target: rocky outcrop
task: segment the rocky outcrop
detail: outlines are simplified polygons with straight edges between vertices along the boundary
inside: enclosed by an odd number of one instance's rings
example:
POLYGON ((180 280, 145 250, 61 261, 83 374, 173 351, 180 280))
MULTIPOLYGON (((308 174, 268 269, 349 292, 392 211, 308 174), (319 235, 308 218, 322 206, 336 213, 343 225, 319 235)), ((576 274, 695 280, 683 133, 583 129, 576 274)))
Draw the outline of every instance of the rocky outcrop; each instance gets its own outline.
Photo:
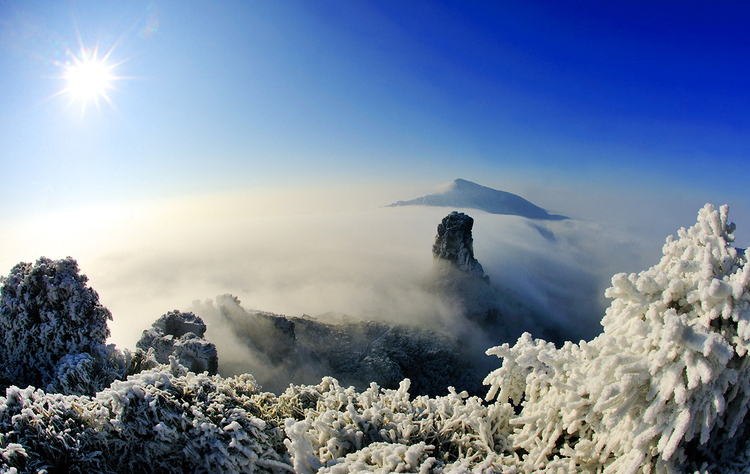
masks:
POLYGON ((144 331, 141 338, 135 346, 144 351, 152 349, 156 361, 162 364, 167 364, 171 355, 175 356, 179 362, 193 372, 198 373, 207 372, 212 375, 218 372, 218 357, 215 345, 203 338, 206 330, 206 326, 201 318, 190 312, 183 313, 176 310, 163 315, 153 323, 151 328, 144 331))
MULTIPOLYGON (((436 263, 436 267, 428 284, 432 292, 453 302, 461 311, 462 316, 468 321, 476 323, 483 333, 491 336, 487 345, 495 345, 515 340, 526 330, 553 342, 565 340, 556 323, 548 321, 541 325, 537 323, 545 317, 531 306, 506 289, 491 285, 489 276, 485 275, 482 266, 474 256, 472 231, 474 222, 473 218, 463 213, 453 211, 442 220, 438 227, 432 250, 436 263)), ((466 339, 467 334, 459 334, 459 338, 466 339)))
POLYGON ((222 358, 222 375, 229 376, 249 371, 266 390, 282 393, 291 384, 313 384, 325 376, 332 376, 345 386, 351 385, 364 390, 372 381, 386 389, 395 389, 405 377, 411 380, 411 395, 445 395, 449 386, 476 395, 483 393, 482 379, 492 361, 486 357, 483 348, 517 339, 523 329, 529 329, 536 315, 510 295, 502 294, 491 285, 473 251, 473 217, 453 211, 440 222, 432 249, 437 269, 423 281, 425 290, 444 301, 455 311, 452 322, 435 317, 435 324, 423 323, 430 320, 427 314, 420 320, 426 327, 383 321, 358 321, 354 318, 341 318, 340 322, 331 323, 308 317, 292 317, 241 308, 239 299, 231 295, 219 295, 215 301, 194 304, 194 310, 212 322, 211 329, 223 328, 223 338, 230 337, 232 344, 238 344, 237 350, 226 349, 228 356, 222 358))
POLYGON ((474 219, 465 214, 454 211, 444 218, 437 228, 437 234, 432 248, 433 256, 437 259, 453 265, 463 273, 479 277, 488 282, 490 278, 485 275, 482 266, 474 256, 472 231, 474 219))
POLYGON ((247 312, 242 309, 238 298, 229 294, 217 296, 216 303, 222 323, 231 323, 234 333, 239 336, 247 346, 262 354, 271 364, 276 365, 287 362, 294 348, 296 339, 295 322, 289 318, 271 313, 259 311, 247 312))
MULTIPOLYGON (((374 381, 384 388, 395 389, 404 378, 410 378, 412 385, 410 392, 414 395, 444 395, 450 385, 475 395, 482 393, 482 378, 473 368, 458 339, 436 328, 432 330, 410 326, 371 321, 352 321, 330 324, 307 317, 293 317, 243 309, 238 298, 229 295, 216 298, 216 305, 195 307, 209 317, 218 317, 222 325, 228 324, 232 335, 247 349, 246 364, 256 364, 250 371, 264 389, 279 393, 283 392, 290 383, 315 383, 325 376, 334 376, 343 386, 351 385, 364 390, 374 381)), ((249 366, 242 367, 225 358, 226 367, 237 366, 234 370, 249 371, 249 366)), ((232 375, 222 368, 222 375, 232 375)))

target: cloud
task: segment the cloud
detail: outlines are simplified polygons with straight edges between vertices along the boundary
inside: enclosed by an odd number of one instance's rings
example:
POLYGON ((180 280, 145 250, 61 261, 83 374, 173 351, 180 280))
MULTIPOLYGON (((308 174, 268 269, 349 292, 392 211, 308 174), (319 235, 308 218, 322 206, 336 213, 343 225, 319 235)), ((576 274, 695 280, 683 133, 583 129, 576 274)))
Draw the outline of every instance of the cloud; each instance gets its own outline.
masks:
MULTIPOLYGON (((6 273, 17 261, 32 261, 42 255, 56 258, 72 255, 113 314, 112 339, 118 346, 133 348, 141 333, 158 317, 172 309, 189 310, 195 300, 204 301, 226 293, 238 296, 246 310, 256 309, 291 315, 347 314, 355 317, 414 323, 426 327, 452 324, 459 310, 452 301, 436 298, 423 285, 433 266, 431 247, 439 221, 453 209, 416 207, 378 208, 396 198, 422 192, 346 188, 320 189, 273 190, 254 193, 230 193, 112 206, 96 206, 19 223, 0 237, 6 273)), ((678 229, 663 231, 664 221, 656 208, 646 217, 631 210, 631 215, 597 214, 596 218, 546 222, 465 210, 475 218, 474 235, 476 256, 495 285, 545 314, 551 321, 581 329, 574 333, 581 338, 593 338, 608 303, 602 295, 614 272, 644 270, 658 261, 664 237, 678 229), (650 232, 642 231, 651 222, 650 232)), ((588 212, 579 200, 580 209, 554 208, 555 212, 578 216, 588 212)), ((697 206, 681 225, 692 225, 697 206)))
POLYGON ((614 273, 645 268, 651 264, 644 262, 647 249, 618 231, 607 228, 599 223, 574 220, 554 221, 531 221, 514 216, 475 215, 475 249, 492 281, 504 289, 513 291, 525 302, 544 314, 553 322, 569 328, 575 328, 571 337, 589 339, 597 335, 601 328, 599 322, 608 304, 603 295, 614 273))

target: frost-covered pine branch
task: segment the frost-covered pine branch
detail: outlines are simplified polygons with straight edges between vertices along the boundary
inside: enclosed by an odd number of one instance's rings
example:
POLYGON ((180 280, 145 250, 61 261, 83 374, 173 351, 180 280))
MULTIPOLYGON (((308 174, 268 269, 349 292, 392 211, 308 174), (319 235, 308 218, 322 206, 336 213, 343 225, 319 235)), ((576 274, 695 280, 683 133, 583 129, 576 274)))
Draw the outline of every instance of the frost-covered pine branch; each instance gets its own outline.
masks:
POLYGON ((487 399, 520 404, 520 414, 509 421, 515 427, 511 439, 526 471, 552 471, 560 467, 572 471, 637 472, 657 472, 714 466, 728 455, 735 457, 742 448, 744 422, 750 400, 750 364, 747 353, 750 346, 750 270, 745 253, 732 247, 734 224, 727 222, 728 208, 707 205, 700 211, 696 225, 667 239, 660 263, 639 274, 616 274, 606 295, 614 299, 603 320, 604 333, 590 342, 566 343, 561 349, 525 334, 514 346, 506 344, 487 351, 504 359, 501 367, 490 374, 485 381, 492 386, 487 399))

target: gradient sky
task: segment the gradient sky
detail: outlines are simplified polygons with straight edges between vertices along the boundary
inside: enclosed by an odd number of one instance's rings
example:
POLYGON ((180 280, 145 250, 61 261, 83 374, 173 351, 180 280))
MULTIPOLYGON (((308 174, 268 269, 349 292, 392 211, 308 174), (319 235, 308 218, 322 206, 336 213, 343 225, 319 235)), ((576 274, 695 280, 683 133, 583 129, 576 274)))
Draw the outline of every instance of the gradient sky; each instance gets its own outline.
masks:
POLYGON ((547 243, 530 225, 505 216, 474 216, 478 257, 495 282, 503 282, 567 317, 599 319, 607 302, 599 302, 613 272, 642 270, 657 262, 664 237, 692 224, 703 203, 730 204, 740 246, 750 246, 750 194, 747 190, 750 104, 750 7, 734 3, 570 1, 426 2, 380 1, 64 1, 0 0, 0 275, 20 261, 73 256, 114 315, 112 341, 131 348, 142 330, 163 312, 224 293, 238 295, 248 307, 296 314, 335 311, 357 313, 395 299, 383 296, 383 284, 401 296, 431 263, 430 244, 443 210, 379 208, 393 201, 412 199, 458 177, 518 194, 555 213, 575 217, 554 229, 559 241, 547 243), (66 66, 80 57, 82 49, 97 50, 116 77, 104 100, 84 105, 64 91, 66 66))
POLYGON ((225 190, 386 182, 443 183, 460 176, 492 187, 517 180, 536 186, 597 186, 601 190, 664 188, 675 197, 704 194, 745 210, 750 207, 747 189, 750 103, 750 6, 741 2, 618 2, 584 1, 561 2, 243 1, 4 1, 0 1, 0 193, 3 218, 48 212, 76 205, 225 190), (66 87, 63 65, 82 48, 97 48, 118 77, 106 99, 85 108, 60 91, 66 87))

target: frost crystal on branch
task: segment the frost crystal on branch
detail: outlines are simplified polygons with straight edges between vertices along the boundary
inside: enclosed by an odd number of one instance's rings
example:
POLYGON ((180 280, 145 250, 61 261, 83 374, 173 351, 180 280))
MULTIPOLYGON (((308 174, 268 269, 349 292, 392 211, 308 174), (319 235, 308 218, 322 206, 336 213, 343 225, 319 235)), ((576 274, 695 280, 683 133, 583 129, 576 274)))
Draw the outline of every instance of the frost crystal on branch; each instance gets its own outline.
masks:
POLYGON ((728 207, 705 206, 699 213, 697 224, 689 229, 681 229, 676 238, 669 236, 663 249, 664 256, 657 265, 639 274, 616 274, 606 295, 614 299, 603 320, 604 333, 588 343, 567 343, 560 349, 525 335, 512 347, 507 344, 487 351, 504 359, 502 367, 490 374, 484 382, 492 385, 487 398, 522 404, 520 414, 509 422, 516 427, 511 437, 515 450, 524 449, 523 466, 531 470, 552 470, 561 466, 571 471, 644 472, 712 466, 728 452, 744 448, 737 445, 750 399, 750 369, 748 361, 750 307, 749 274, 746 254, 732 247, 734 225, 727 220, 728 207))
POLYGON ((343 388, 333 378, 325 378, 319 385, 290 387, 279 399, 299 407, 300 419, 287 419, 285 444, 291 455, 296 473, 326 472, 330 473, 369 472, 469 472, 472 468, 478 470, 502 470, 502 458, 498 454, 506 445, 512 407, 507 404, 485 405, 481 399, 451 390, 448 396, 432 398, 421 396, 409 399, 409 379, 403 381, 398 390, 380 389, 374 382, 369 389, 358 394, 353 387, 343 388))
MULTIPOLYGON (((2 340, 0 347, 0 361, 5 367, 5 383, 22 386, 31 385, 43 387, 51 383, 56 384, 58 377, 66 377, 62 367, 67 367, 80 372, 86 366, 97 371, 110 369, 101 365, 110 358, 116 359, 121 358, 110 354, 113 350, 102 347, 110 333, 106 322, 112 319, 110 312, 99 303, 98 293, 87 286, 87 277, 80 274, 76 261, 70 257, 60 260, 52 260, 42 257, 35 264, 19 263, 3 281, 0 291, 0 329, 2 340), (81 354, 88 354, 89 362, 82 361, 81 354)), ((125 361, 118 361, 118 365, 126 365, 125 361)))
POLYGON ((224 473, 253 472, 286 473, 292 470, 283 455, 283 434, 275 420, 274 400, 267 394, 260 394, 252 377, 247 375, 224 379, 220 377, 185 372, 182 366, 176 365, 143 372, 116 382, 93 397, 44 393, 31 387, 23 389, 11 386, 0 400, 0 472, 38 472, 44 469, 50 472, 168 472, 224 473))

